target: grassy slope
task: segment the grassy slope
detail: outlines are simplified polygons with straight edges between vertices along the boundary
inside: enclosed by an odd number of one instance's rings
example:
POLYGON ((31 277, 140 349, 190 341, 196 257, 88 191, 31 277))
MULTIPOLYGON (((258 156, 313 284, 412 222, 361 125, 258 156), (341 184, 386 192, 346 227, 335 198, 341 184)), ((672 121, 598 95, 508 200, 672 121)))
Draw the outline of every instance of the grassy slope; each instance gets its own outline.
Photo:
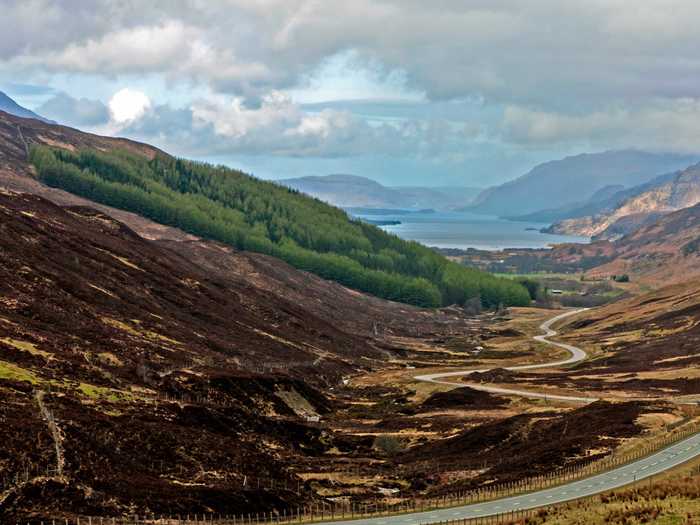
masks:
POLYGON ((422 306, 461 304, 478 296, 486 306, 523 305, 530 301, 526 291, 518 284, 452 263, 427 248, 416 243, 404 241, 375 227, 352 220, 339 210, 318 201, 227 168, 178 160, 162 155, 150 160, 123 152, 106 153, 83 149, 77 154, 58 149, 34 147, 31 158, 43 182, 108 205, 132 211, 166 224, 173 225, 200 236, 225 242, 238 248, 267 253, 283 259, 293 265, 354 288, 385 298, 422 306))
POLYGON ((632 525, 650 523, 663 525, 695 523, 700 515, 700 459, 657 478, 650 483, 646 481, 632 487, 623 489, 558 508, 540 511, 536 517, 529 518, 524 522, 528 524, 569 525, 627 524, 632 525))

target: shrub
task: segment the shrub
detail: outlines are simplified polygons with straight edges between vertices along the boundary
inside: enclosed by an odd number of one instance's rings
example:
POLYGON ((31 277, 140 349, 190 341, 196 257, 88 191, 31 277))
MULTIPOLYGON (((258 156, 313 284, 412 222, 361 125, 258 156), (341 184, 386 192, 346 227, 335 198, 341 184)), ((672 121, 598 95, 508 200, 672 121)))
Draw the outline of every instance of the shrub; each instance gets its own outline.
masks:
POLYGON ((373 447, 388 456, 393 456, 404 450, 405 446, 402 440, 394 436, 382 435, 376 437, 373 447))

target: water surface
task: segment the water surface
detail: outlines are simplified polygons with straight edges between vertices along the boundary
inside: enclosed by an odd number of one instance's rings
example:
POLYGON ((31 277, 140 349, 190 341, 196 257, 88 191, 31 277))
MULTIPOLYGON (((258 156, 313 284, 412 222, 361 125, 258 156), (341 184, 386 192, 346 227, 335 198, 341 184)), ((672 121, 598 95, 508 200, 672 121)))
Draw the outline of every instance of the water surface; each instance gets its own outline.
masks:
POLYGON ((543 234, 538 231, 549 225, 542 223, 520 222, 508 221, 497 217, 461 212, 407 213, 400 212, 387 214, 373 215, 366 211, 358 217, 369 220, 400 221, 399 225, 384 225, 380 227, 386 231, 395 234, 404 239, 417 241, 425 245, 446 248, 497 250, 508 248, 545 248, 552 244, 571 242, 587 243, 590 239, 583 237, 543 234))

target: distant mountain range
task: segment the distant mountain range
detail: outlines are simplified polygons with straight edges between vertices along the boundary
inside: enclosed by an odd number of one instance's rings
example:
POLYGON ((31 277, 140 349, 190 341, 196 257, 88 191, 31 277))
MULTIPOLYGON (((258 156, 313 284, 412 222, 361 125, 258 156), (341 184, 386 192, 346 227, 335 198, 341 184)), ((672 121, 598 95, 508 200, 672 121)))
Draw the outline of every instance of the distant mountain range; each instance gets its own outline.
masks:
POLYGON ((651 181, 631 188, 625 188, 621 185, 606 186, 597 192, 587 201, 583 203, 578 203, 518 216, 505 217, 510 220, 529 222, 555 223, 569 219, 574 219, 598 214, 611 211, 628 199, 673 179, 678 172, 658 176, 651 181))
POLYGON ((387 187, 369 178, 353 175, 336 174, 323 176, 311 176, 280 180, 278 183, 319 199, 336 206, 346 208, 370 208, 431 209, 446 210, 463 207, 474 199, 480 192, 481 188, 465 187, 425 187, 413 186, 387 187))
POLYGON ((609 198, 611 193, 649 182, 660 175, 682 169, 700 160, 697 156, 670 154, 660 154, 626 150, 572 156, 538 165, 525 175, 504 184, 484 190, 467 209, 477 213, 511 217, 516 217, 548 210, 555 220, 560 218, 554 211, 566 214, 566 210, 587 205, 592 200, 609 198))
POLYGON ((615 239, 628 234, 644 226, 654 223, 662 216, 700 203, 700 163, 679 172, 660 177, 649 183, 627 190, 616 193, 606 201, 600 201, 597 206, 590 206, 588 210, 581 208, 578 212, 592 211, 594 213, 575 213, 568 218, 554 223, 547 231, 549 233, 583 235, 599 239, 615 239))
POLYGON ((56 123, 37 114, 30 110, 23 107, 18 104, 6 94, 0 91, 0 110, 15 116, 23 118, 33 118, 48 123, 56 124, 56 123))

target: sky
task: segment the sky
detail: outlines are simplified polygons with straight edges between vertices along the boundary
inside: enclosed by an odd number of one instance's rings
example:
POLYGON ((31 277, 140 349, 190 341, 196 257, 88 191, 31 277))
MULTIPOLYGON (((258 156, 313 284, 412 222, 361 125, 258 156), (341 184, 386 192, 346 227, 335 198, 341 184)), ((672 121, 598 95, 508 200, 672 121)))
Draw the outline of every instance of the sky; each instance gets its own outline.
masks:
POLYGON ((149 0, 0 0, 0 89, 25 106, 49 118, 88 131, 146 141, 176 155, 221 163, 270 179, 339 173, 367 176, 388 185, 450 185, 486 187, 520 176, 537 163, 578 153, 627 148, 686 153, 700 153, 700 3, 695 0, 431 0, 149 0))

